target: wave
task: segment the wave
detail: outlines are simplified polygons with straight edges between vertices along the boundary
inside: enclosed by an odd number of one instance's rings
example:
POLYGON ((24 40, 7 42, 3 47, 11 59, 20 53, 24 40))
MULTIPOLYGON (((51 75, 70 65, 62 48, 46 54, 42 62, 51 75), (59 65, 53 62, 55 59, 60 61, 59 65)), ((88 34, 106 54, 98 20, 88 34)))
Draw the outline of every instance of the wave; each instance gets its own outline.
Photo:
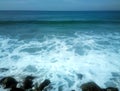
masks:
POLYGON ((16 20, 18 21, 10 20, 6 21, 8 20, 4 21, 6 20, 2 21, 0 21, 0 24, 17 24, 21 23, 30 24, 97 24, 101 23, 99 24, 103 23, 101 24, 111 23, 115 23, 120 24, 120 21, 118 20, 16 20))
MULTIPOLYGON (((88 31, 87 34, 84 30, 83 32, 77 32, 73 35, 76 37, 70 36, 72 35, 66 36, 63 34, 62 36, 58 35, 54 35, 54 37, 49 31, 49 36, 44 37, 44 39, 40 38, 37 38, 37 40, 32 40, 33 36, 31 37, 29 41, 20 40, 15 38, 15 39, 8 37, 0 36, 0 68, 5 68, 10 70, 3 72, 0 73, 0 77, 13 76, 19 81, 24 77, 28 75, 31 75, 35 77, 34 83, 39 82, 40 82, 45 79, 50 79, 52 83, 51 86, 53 87, 48 91, 72 91, 73 88, 76 91, 81 91, 80 89, 80 85, 84 83, 84 82, 93 81, 100 85, 101 87, 105 87, 114 86, 119 88, 120 91, 120 69, 120 45, 120 32, 114 32, 116 31, 110 32, 99 33, 88 31)), ((28 30, 28 34, 30 33, 28 30)))

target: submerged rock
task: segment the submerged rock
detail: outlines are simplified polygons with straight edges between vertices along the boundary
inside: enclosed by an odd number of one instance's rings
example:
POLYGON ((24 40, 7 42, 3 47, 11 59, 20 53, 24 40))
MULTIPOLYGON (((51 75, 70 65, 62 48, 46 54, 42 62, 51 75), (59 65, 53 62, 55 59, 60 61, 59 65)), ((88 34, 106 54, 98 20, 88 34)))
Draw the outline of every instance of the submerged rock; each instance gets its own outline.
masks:
POLYGON ((49 79, 47 79, 43 81, 40 85, 37 91, 41 91, 51 83, 49 79))
POLYGON ((111 73, 113 77, 119 77, 120 79, 120 73, 114 72, 111 73))
POLYGON ((83 74, 76 74, 79 80, 80 78, 80 81, 83 77, 83 74))
POLYGON ((0 68, 0 72, 5 72, 9 70, 8 68, 0 68))
POLYGON ((70 78, 65 77, 64 79, 68 82, 68 86, 71 87, 74 83, 75 82, 69 79, 70 78))
POLYGON ((23 84, 23 88, 25 89, 29 89, 33 87, 33 79, 36 77, 31 76, 27 76, 24 81, 23 84))
POLYGON ((0 84, 4 86, 4 88, 16 88, 18 82, 13 78, 11 77, 5 77, 0 80, 0 84))
POLYGON ((58 91, 63 91, 63 85, 62 85, 58 87, 58 91))
POLYGON ((24 70, 24 71, 29 72, 36 72, 37 70, 37 68, 33 65, 28 65, 24 70))
POLYGON ((96 83, 92 82, 87 82, 89 83, 82 84, 81 87, 82 91, 101 91, 101 89, 96 83))
POLYGON ((103 84, 107 85, 105 86, 108 87, 116 87, 116 84, 114 83, 115 82, 109 81, 103 84))

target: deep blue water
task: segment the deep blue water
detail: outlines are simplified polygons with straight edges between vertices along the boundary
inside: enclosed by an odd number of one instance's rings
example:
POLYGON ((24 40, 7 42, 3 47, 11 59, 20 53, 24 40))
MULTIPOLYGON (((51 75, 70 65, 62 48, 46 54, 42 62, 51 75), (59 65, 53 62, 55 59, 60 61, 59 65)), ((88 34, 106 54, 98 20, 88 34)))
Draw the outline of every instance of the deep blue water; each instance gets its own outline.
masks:
POLYGON ((50 91, 65 91, 69 91, 73 89, 79 91, 80 84, 90 81, 96 82, 99 86, 103 87, 107 87, 111 86, 119 88, 120 82, 120 27, 120 11, 0 11, 0 68, 7 68, 10 70, 3 72, 0 71, 0 78, 7 76, 14 76, 18 80, 22 78, 27 75, 33 75, 38 77, 34 82, 40 82, 45 79, 51 79, 53 87, 50 91), (82 78, 78 77, 83 74, 82 78))
POLYGON ((59 20, 61 21, 65 20, 72 21, 76 20, 77 21, 83 21, 81 20, 86 21, 90 20, 92 21, 96 20, 96 21, 100 20, 101 21, 109 20, 107 21, 120 21, 120 11, 0 11, 0 20, 4 20, 8 21, 8 20, 12 21, 16 21, 18 20, 22 21, 24 20, 31 21, 29 20, 38 21, 42 21, 40 20, 44 21, 42 20, 53 21, 59 20))

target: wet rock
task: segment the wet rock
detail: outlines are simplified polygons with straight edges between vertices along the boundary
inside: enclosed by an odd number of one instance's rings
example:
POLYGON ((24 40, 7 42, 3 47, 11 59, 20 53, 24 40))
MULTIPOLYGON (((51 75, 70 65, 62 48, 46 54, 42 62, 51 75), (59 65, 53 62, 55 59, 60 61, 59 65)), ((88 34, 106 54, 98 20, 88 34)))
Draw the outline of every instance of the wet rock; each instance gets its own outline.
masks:
POLYGON ((102 89, 102 91, 118 91, 118 88, 110 87, 109 87, 105 89, 102 89))
POLYGON ((9 91, 26 91, 24 89, 20 88, 13 88, 9 91))
POLYGON ((33 87, 33 79, 36 77, 31 76, 27 76, 24 81, 23 84, 23 88, 25 89, 29 89, 33 87))
POLYGON ((87 82, 89 83, 82 84, 81 87, 82 91, 101 91, 101 89, 96 83, 92 82, 87 82))
POLYGON ((100 91, 107 91, 107 89, 103 89, 100 91))
POLYGON ((41 91, 51 83, 49 79, 47 79, 43 81, 40 85, 38 89, 38 91, 41 91))
POLYGON ((16 87, 18 82, 13 78, 11 77, 5 77, 0 80, 0 84, 4 86, 4 88, 15 88, 16 87))
POLYGON ((105 89, 107 90, 105 91, 118 91, 118 88, 111 87, 109 87, 105 89))
POLYGON ((4 68, 0 68, 0 72, 5 72, 9 70, 10 69, 4 68))

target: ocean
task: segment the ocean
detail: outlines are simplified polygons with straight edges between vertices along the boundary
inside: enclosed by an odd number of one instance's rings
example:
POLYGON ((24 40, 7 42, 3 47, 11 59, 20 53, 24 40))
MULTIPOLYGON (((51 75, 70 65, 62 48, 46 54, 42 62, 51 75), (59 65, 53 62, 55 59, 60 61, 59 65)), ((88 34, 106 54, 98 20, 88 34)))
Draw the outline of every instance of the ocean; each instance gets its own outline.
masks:
MULTIPOLYGON (((46 79, 50 79, 51 85, 47 91, 69 91, 73 90, 77 91, 81 91, 80 86, 84 83, 91 81, 93 81, 103 88, 110 87, 116 87, 120 89, 120 11, 0 11, 0 79, 6 76, 11 76, 15 78, 20 81, 26 76, 31 75, 36 77, 34 83, 38 82, 39 83, 46 79), (4 68, 5 70, 1 70, 4 68)), ((5 91, 1 87, 0 91, 5 91)))

